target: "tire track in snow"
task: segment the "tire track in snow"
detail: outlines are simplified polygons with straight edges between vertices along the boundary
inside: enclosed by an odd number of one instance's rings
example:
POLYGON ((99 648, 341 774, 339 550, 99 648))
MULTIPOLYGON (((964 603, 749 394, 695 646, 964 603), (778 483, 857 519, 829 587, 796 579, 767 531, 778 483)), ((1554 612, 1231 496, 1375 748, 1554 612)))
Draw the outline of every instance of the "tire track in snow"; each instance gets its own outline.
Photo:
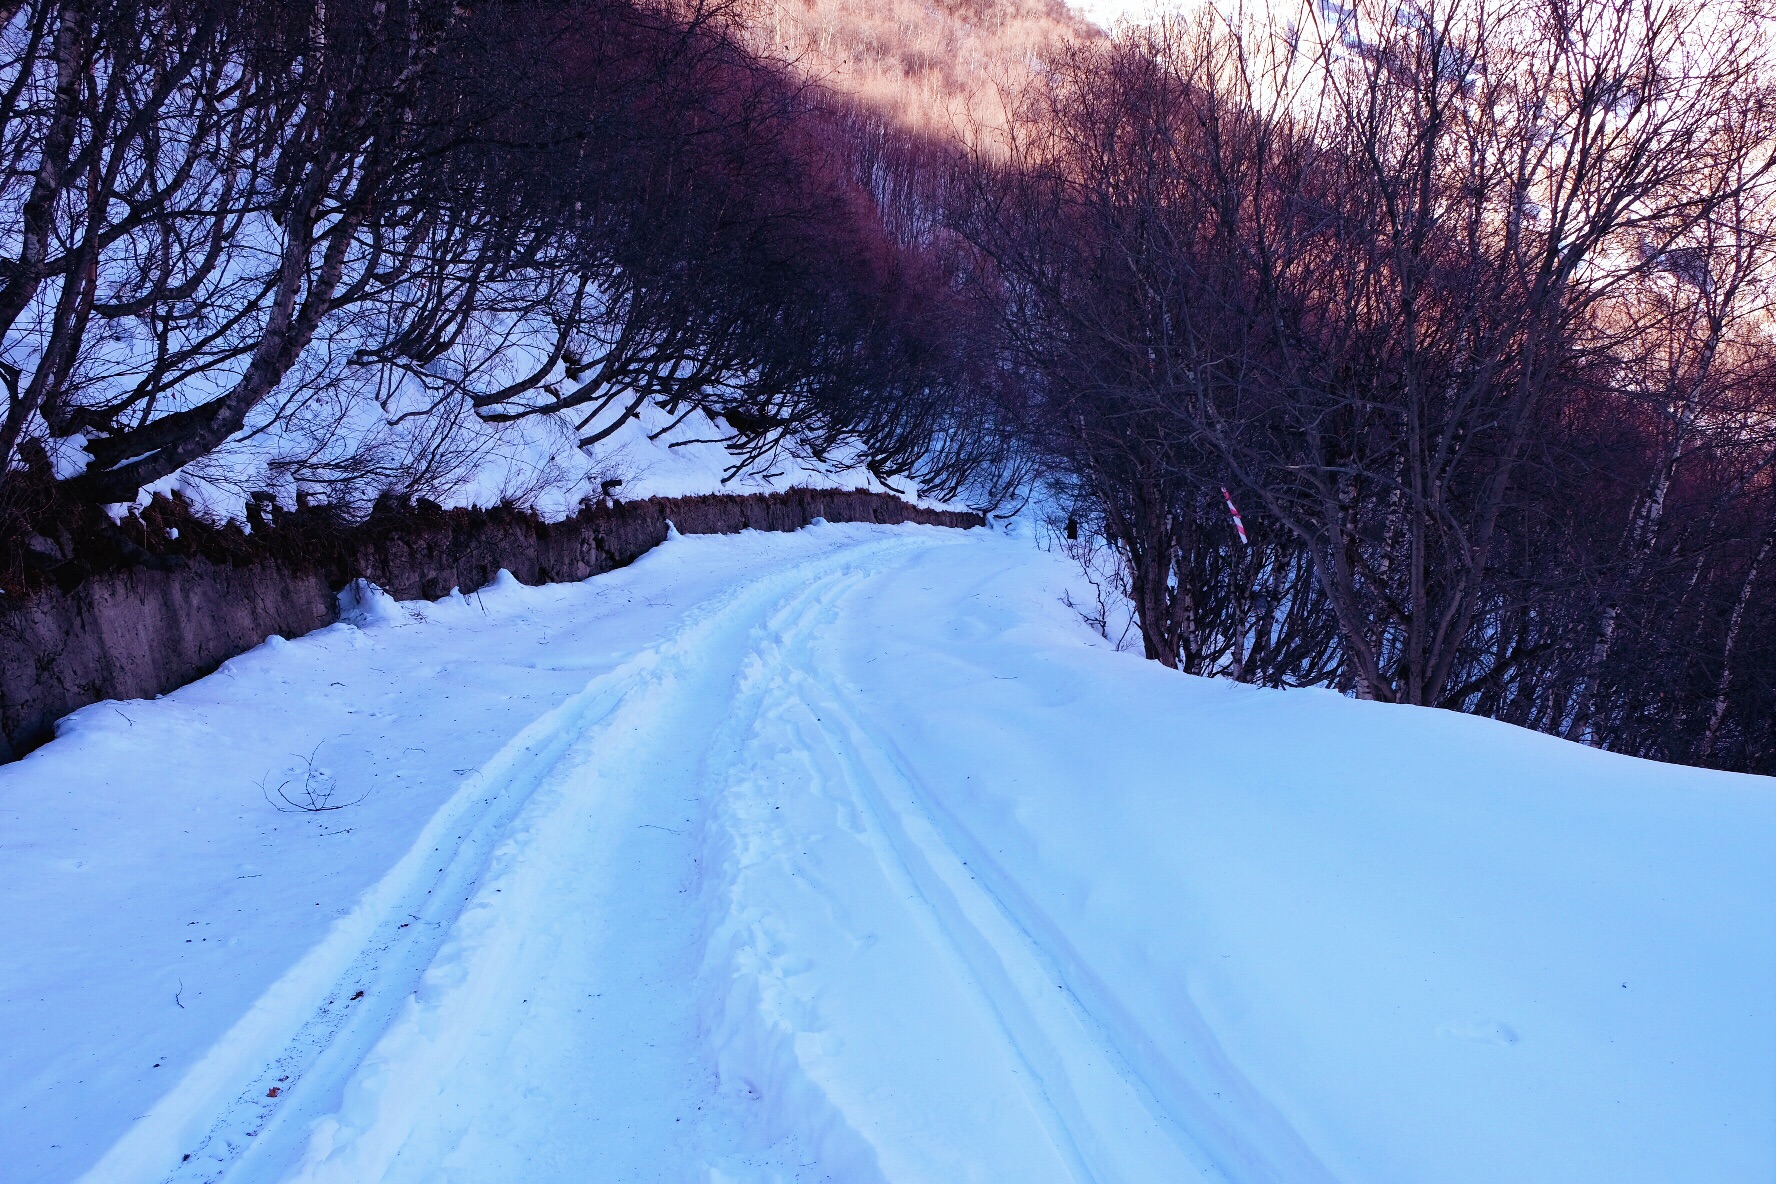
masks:
POLYGON ((670 650, 604 721, 578 739, 536 801, 515 822, 446 944, 424 974, 423 988, 353 1072, 341 1106, 318 1124, 292 1182, 348 1184, 372 1180, 506 1179, 677 1179, 698 1156, 720 1157, 732 1132, 686 1065, 707 1060, 697 1048, 697 993, 682 955, 707 938, 701 910, 702 859, 691 834, 708 803, 698 768, 709 760, 703 741, 732 727, 739 684, 772 620, 798 618, 864 569, 916 544, 905 539, 854 549, 761 582, 734 612, 715 614, 708 629, 670 650), (651 827, 658 837, 633 837, 651 827))
POLYGON ((819 678, 798 677, 795 689, 827 730, 809 742, 824 743, 844 772, 842 791, 855 795, 878 838, 878 849, 893 878, 909 886, 909 896, 931 915, 998 1022, 1002 1036, 1028 1070, 1053 1139, 1082 1184, 1133 1184, 1146 1181, 1225 1180, 1206 1154, 1170 1119, 1100 1036, 1082 1006, 1031 939, 1009 917, 912 802, 908 786, 878 743, 819 678))
POLYGON ((739 585, 688 614, 668 637, 588 683, 584 689, 528 725, 462 785, 428 823, 408 852, 303 959, 265 993, 225 1036, 81 1178, 83 1184, 241 1182, 278 1177, 298 1151, 313 1122, 336 1104, 340 1089, 405 1004, 473 895, 490 859, 527 803, 575 745, 607 723, 638 688, 674 675, 668 667, 694 664, 716 635, 768 614, 774 605, 802 596, 807 585, 870 558, 919 545, 913 540, 897 539, 842 549, 739 585))
MULTIPOLYGON (((952 955, 953 973, 971 982, 997 1027, 987 1038, 1007 1046, 1049 1138, 1072 1179, 1092 1184, 1185 1179, 1223 1180, 1207 1156, 1165 1114, 1094 1027, 1042 957, 1040 950, 967 870, 923 816, 907 809, 912 789, 878 739, 857 722, 853 712, 831 688, 832 674, 816 642, 841 619, 843 599, 862 581, 854 579, 830 590, 819 614, 801 614, 758 652, 763 666, 753 676, 758 701, 747 709, 748 719, 787 722, 796 748, 816 756, 810 769, 815 793, 855 802, 863 831, 901 908, 921 909, 952 955), (834 772, 823 780, 821 766, 834 772)), ((752 925, 756 959, 781 996, 801 969, 793 933, 785 938, 769 930, 769 918, 752 925)), ((779 1050, 761 1060, 795 1061, 795 1005, 779 999, 760 1020, 773 1031, 779 1050)), ((942 974, 942 966, 901 967, 914 975, 942 974)), ((806 836, 783 832, 778 843, 798 846, 806 836)), ((786 849, 775 857, 792 867, 794 855, 786 849)), ((802 1021, 824 1026, 817 1014, 802 1021)), ((755 862, 771 857, 753 850, 755 862)))
POLYGON ((869 711, 839 679, 833 654, 808 657, 797 690, 834 733, 826 741, 849 769, 848 786, 864 800, 883 835, 886 854, 898 863, 966 961, 1045 1091, 1059 1123, 1078 1148, 1086 1178, 1102 1183, 1193 1178, 1253 1184, 1333 1184, 1333 1178, 1279 1113, 1215 1049, 1212 1035, 1200 1025, 1199 1053, 1223 1096, 1238 1099, 1232 1124, 1203 1088, 1158 1065, 1138 1027, 1123 1020, 1111 998, 1053 924, 998 870, 990 857, 934 799, 893 741, 865 722, 869 711))
POLYGON ((209 1184, 288 1152, 328 1087, 337 1083, 391 1019, 473 891, 477 877, 506 829, 580 732, 606 718, 629 689, 623 683, 648 663, 646 654, 610 672, 528 726, 460 787, 428 825, 408 853, 302 961, 271 988, 175 1088, 82 1178, 82 1183, 165 1179, 170 1184, 209 1184), (235 1094, 217 1112, 214 1105, 232 1081, 235 1094), (214 1120, 204 1126, 206 1104, 214 1120))
POLYGON ((753 773, 753 745, 782 707, 786 653, 805 646, 808 638, 835 622, 840 599, 885 566, 878 562, 826 581, 781 604, 757 628, 741 668, 728 718, 712 739, 705 786, 717 813, 710 819, 715 861, 725 864, 726 876, 719 898, 709 902, 715 925, 707 935, 703 979, 718 988, 704 1021, 724 1090, 743 1093, 755 1109, 772 1094, 747 1141, 753 1148, 791 1146, 806 1150, 807 1162, 797 1155, 774 1171, 738 1148, 708 1164, 711 1184, 730 1184, 738 1179, 842 1181, 846 1184, 886 1184, 872 1147, 816 1079, 803 1070, 798 1049, 799 1027, 781 1021, 761 992, 765 979, 786 977, 785 962, 797 957, 757 924, 732 924, 748 911, 737 885, 745 865, 771 857, 750 846, 738 847, 732 812, 736 797, 744 799, 753 773), (726 813, 726 839, 720 821, 726 813))

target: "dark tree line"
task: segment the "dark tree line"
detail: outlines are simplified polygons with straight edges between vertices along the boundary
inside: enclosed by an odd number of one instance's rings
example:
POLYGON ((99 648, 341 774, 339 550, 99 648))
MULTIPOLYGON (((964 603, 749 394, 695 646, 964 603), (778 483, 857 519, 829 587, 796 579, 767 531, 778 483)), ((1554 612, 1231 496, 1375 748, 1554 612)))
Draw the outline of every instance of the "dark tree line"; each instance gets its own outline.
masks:
POLYGON ((1239 26, 1213 15, 1168 21, 1068 52, 1027 99, 1001 149, 981 152, 949 187, 949 224, 973 247, 972 287, 1000 318, 1006 416, 1072 516, 1116 548, 1148 656, 1183 669, 1272 684, 1331 684, 1365 697, 1473 711, 1641 755, 1765 770, 1776 768, 1772 448, 1771 289, 1773 116, 1764 13, 1675 0, 1526 0, 1499 6, 1432 0, 1323 6, 1310 26, 1239 26), (1237 538, 1229 508, 1237 499, 1250 539, 1237 538))
POLYGON ((334 486, 341 503, 412 490, 442 458, 447 425, 468 414, 490 423, 543 415, 569 420, 581 445, 594 445, 651 404, 681 418, 700 410, 719 422, 740 466, 769 464, 780 449, 866 462, 877 475, 952 492, 989 457, 953 308, 965 305, 927 253, 892 238, 834 127, 843 117, 828 98, 744 50, 723 10, 602 0, 25 0, 0 6, 0 295, 0 505, 12 547, 45 492, 48 444, 75 444, 90 461, 52 487, 58 503, 119 503, 244 435, 302 422, 315 440, 297 475, 311 494, 334 486), (358 448, 362 402, 373 399, 380 423, 435 424, 436 451, 379 460, 358 448))

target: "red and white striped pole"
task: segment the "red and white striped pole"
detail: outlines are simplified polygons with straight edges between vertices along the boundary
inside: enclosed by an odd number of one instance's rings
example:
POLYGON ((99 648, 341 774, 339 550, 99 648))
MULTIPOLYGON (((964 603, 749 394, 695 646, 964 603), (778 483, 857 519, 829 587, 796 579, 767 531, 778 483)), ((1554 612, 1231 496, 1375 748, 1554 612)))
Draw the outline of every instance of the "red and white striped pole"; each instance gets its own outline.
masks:
POLYGON ((1242 545, 1249 545, 1249 540, 1239 511, 1226 487, 1222 486, 1221 491, 1230 513, 1235 528, 1242 545))

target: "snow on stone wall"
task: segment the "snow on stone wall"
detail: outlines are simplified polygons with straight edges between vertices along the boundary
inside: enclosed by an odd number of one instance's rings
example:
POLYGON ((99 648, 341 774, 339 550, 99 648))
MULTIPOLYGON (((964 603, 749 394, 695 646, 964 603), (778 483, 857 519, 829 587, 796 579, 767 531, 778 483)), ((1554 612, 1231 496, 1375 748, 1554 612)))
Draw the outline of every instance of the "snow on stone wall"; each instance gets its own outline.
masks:
POLYGON ((667 537, 669 522, 684 534, 727 534, 745 530, 794 531, 821 517, 834 522, 919 523, 959 527, 981 525, 980 515, 923 508, 886 494, 864 491, 793 489, 782 492, 650 499, 591 507, 556 524, 521 511, 421 508, 316 535, 296 514, 255 533, 254 555, 245 561, 195 554, 144 555, 147 562, 94 573, 69 587, 47 587, 0 610, 0 760, 13 759, 52 738, 55 721, 79 707, 104 699, 150 698, 189 682, 273 635, 294 637, 331 623, 340 613, 337 593, 355 579, 366 579, 399 599, 431 599, 484 587, 505 569, 526 585, 578 580, 628 564, 667 537))

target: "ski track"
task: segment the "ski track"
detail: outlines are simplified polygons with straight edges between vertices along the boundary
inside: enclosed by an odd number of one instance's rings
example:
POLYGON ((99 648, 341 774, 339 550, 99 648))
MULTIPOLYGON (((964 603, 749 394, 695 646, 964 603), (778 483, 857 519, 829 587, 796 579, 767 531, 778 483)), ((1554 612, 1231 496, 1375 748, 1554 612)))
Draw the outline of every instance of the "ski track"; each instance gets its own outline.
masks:
MULTIPOLYGON (((1003 1180, 1015 1156, 1021 1180, 1329 1181, 1279 1119, 1260 1135, 1275 1157, 1256 1160, 1216 1120, 1199 1087, 1163 1077, 1102 988, 929 795, 842 676, 830 644, 857 589, 940 542, 921 536, 854 546, 742 584, 689 615, 672 633, 534 721, 458 789, 405 856, 328 938, 271 990, 202 1063, 83 1178, 87 1181, 201 1182, 558 1179, 748 1181, 1003 1180), (909 1008, 944 1017, 949 1033, 906 1033, 905 1048, 846 1046, 844 1013, 870 1003, 806 971, 843 962, 854 948, 861 974, 894 972, 895 957, 931 954, 941 969, 905 964, 909 1008), (864 1068, 874 1054, 936 1057, 958 1032, 981 1051, 940 1071, 953 1077, 953 1095, 886 1098, 864 1068), (815 899, 818 923, 772 902, 815 899), (966 1100, 948 1122, 936 1113, 944 1096, 966 1100)), ((1233 1093, 1242 1088, 1224 1065, 1215 1076, 1233 1093)))

